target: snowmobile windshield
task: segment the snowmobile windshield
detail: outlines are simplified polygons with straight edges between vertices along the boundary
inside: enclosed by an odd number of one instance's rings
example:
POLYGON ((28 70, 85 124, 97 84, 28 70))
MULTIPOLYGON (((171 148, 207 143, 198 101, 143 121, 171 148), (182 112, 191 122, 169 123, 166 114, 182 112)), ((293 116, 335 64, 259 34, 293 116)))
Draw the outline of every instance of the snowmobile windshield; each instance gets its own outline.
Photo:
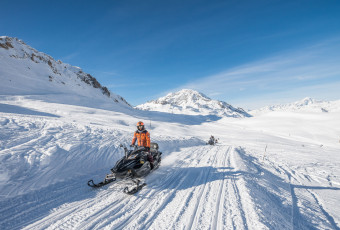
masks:
POLYGON ((145 150, 145 147, 138 147, 129 154, 131 155, 137 153, 141 151, 145 150))

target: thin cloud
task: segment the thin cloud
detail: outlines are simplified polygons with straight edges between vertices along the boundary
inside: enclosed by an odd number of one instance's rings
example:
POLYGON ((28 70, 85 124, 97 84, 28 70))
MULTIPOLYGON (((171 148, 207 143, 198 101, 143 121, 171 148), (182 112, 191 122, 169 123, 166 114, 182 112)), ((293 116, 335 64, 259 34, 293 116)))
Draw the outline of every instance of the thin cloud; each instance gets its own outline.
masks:
POLYGON ((75 52, 71 53, 67 55, 62 57, 61 60, 61 61, 65 62, 63 61, 69 61, 78 56, 80 54, 78 52, 75 52))
MULTIPOLYGON (((329 82, 333 82, 340 79, 340 56, 338 51, 340 47, 338 44, 340 39, 331 39, 294 52, 291 51, 255 62, 236 67, 214 75, 208 76, 182 86, 177 88, 189 88, 198 90, 203 92, 210 96, 219 95, 219 99, 232 99, 240 97, 247 101, 252 100, 256 97, 264 97, 268 96, 273 97, 277 96, 279 98, 283 96, 278 93, 293 90, 298 91, 307 85, 309 88, 304 88, 304 92, 308 94, 308 89, 310 89, 310 96, 317 94, 312 90, 314 86, 329 87, 329 82), (272 92, 277 90, 277 94, 272 92)), ((326 95, 327 91, 317 87, 326 95)), ((329 92, 329 94, 334 94, 334 92, 329 92)))
POLYGON ((338 90, 340 87, 340 81, 332 82, 332 83, 316 85, 307 86, 303 86, 298 88, 282 90, 283 91, 273 93, 269 93, 265 95, 254 95, 251 100, 245 100, 242 98, 236 98, 231 101, 233 105, 242 107, 246 109, 257 109, 268 105, 272 105, 289 103, 300 100, 306 97, 311 97, 315 99, 322 100, 337 100, 340 98, 339 95, 338 90), (314 92, 312 96, 311 92, 314 92))

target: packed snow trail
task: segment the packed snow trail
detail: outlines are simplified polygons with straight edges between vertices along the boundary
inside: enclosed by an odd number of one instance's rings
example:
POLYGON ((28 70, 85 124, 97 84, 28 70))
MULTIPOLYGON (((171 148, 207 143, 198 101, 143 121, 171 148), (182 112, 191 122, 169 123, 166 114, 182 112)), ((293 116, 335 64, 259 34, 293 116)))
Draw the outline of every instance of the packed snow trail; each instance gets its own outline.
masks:
MULTIPOLYGON (((14 205, 1 212, 7 212, 13 209, 17 210, 17 215, 6 218, 7 222, 12 222, 15 228, 22 228, 23 225, 17 225, 10 220, 24 218, 28 216, 33 217, 35 212, 46 216, 37 216, 33 219, 27 218, 32 223, 24 229, 152 229, 169 229, 173 228, 188 229, 246 229, 254 227, 264 227, 259 220, 253 205, 246 205, 253 202, 246 192, 247 188, 238 180, 243 177, 245 172, 237 171, 237 160, 233 159, 235 154, 238 154, 232 146, 199 146, 195 147, 185 148, 181 151, 172 153, 163 159, 162 166, 146 178, 147 186, 133 197, 122 193, 123 185, 115 184, 99 190, 88 189, 83 180, 67 185, 63 184, 53 186, 53 195, 39 196, 29 199, 27 203, 22 196, 21 205, 14 205), (49 203, 59 204, 61 205, 48 212, 49 203)), ((45 190, 43 194, 50 194, 45 190)))
MULTIPOLYGON (((0 225, 5 229, 314 229, 318 226, 322 229, 338 229, 336 222, 333 218, 324 208, 313 191, 313 187, 296 186, 301 176, 285 166, 281 166, 270 162, 266 165, 261 165, 258 159, 251 157, 243 148, 226 145, 210 146, 200 146, 183 148, 179 151, 170 153, 164 157, 160 168, 155 171, 146 178, 147 186, 137 194, 130 196, 122 193, 125 183, 119 182, 100 189, 89 188, 86 184, 86 178, 82 177, 75 178, 70 181, 58 183, 40 190, 0 202, 1 207, 0 214, 2 216, 0 225), (284 180, 279 176, 291 175, 290 182, 284 180), (279 175, 273 174, 274 169, 279 175)), ((105 171, 97 173, 104 175, 105 171)))

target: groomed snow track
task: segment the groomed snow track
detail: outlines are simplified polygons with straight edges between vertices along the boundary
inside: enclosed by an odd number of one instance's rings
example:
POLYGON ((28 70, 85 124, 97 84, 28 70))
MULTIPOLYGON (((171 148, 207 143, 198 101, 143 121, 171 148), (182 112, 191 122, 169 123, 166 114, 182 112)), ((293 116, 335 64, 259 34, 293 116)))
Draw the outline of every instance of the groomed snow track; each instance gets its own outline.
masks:
POLYGON ((14 229, 22 228, 27 229, 235 229, 246 229, 256 226, 262 226, 253 205, 247 205, 252 203, 250 196, 246 194, 247 189, 240 179, 245 176, 245 172, 237 171, 234 155, 239 153, 231 146, 197 146, 183 149, 179 152, 174 152, 165 159, 162 166, 146 179, 147 187, 134 196, 128 196, 122 192, 123 185, 116 184, 96 190, 87 187, 84 180, 75 180, 70 183, 62 183, 35 193, 12 199, 2 202, 0 213, 3 216, 1 226, 14 229))
MULTIPOLYGON (((218 146, 200 146, 184 148, 165 157, 161 167, 146 178, 147 186, 137 194, 130 196, 121 192, 125 184, 119 183, 98 189, 91 189, 86 184, 86 179, 76 178, 72 181, 60 183, 29 194, 2 201, 0 212, 2 229, 284 229, 309 229, 314 227, 301 216, 297 204, 297 196, 290 184, 266 170, 260 167, 256 159, 246 154, 244 148, 225 145, 218 146), (275 196, 279 192, 288 194, 285 196, 275 196), (286 200, 282 197, 292 198, 286 200)), ((327 215, 319 220, 327 222, 331 217, 327 215)), ((333 219, 329 226, 337 228, 336 224, 333 219)), ((277 170, 286 173, 282 167, 277 167, 277 170)))

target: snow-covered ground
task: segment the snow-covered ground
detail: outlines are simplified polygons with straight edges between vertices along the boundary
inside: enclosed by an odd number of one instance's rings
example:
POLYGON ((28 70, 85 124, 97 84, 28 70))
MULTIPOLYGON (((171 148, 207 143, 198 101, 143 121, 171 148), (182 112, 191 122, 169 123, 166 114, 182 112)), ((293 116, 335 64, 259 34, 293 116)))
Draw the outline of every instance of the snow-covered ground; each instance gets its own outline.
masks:
POLYGON ((91 107, 76 105, 81 100, 75 96, 63 103, 51 100, 51 96, 7 96, 0 96, 0 229, 208 229, 339 229, 340 219, 340 127, 339 112, 274 111, 248 118, 223 118, 212 120, 205 116, 190 116, 129 109, 124 106, 107 109, 88 101, 91 107), (129 144, 138 120, 143 120, 151 134, 152 140, 159 143, 163 155, 162 166, 144 179, 148 185, 132 197, 121 192, 124 185, 120 182, 96 190, 85 185, 89 179, 100 181, 119 158, 123 155, 123 150, 118 147, 120 143, 129 144), (209 146, 205 143, 211 134, 219 138, 218 146, 209 146))

